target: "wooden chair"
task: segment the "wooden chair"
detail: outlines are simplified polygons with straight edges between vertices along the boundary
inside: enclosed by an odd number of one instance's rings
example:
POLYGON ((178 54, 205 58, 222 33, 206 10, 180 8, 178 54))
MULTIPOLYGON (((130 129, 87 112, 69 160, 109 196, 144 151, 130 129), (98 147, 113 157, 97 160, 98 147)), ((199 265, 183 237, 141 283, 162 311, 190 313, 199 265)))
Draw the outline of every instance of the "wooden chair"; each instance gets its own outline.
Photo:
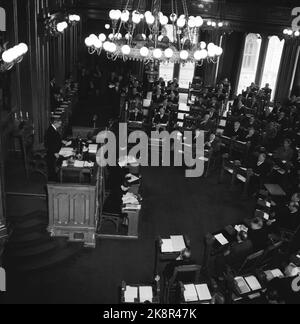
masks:
POLYGON ((263 257, 265 253, 265 250, 261 250, 257 252, 248 256, 239 269, 237 269, 237 273, 240 274, 244 274, 257 270, 257 268, 262 260, 263 257))
POLYGON ((222 166, 219 183, 223 183, 225 177, 225 173, 229 173, 231 176, 231 180, 230 185, 233 186, 235 180, 236 174, 236 172, 237 164, 240 162, 236 161, 231 161, 229 158, 229 154, 224 154, 222 157, 222 166))
POLYGON ((202 267, 198 265, 182 265, 184 266, 179 266, 174 269, 174 273, 172 277, 168 280, 165 281, 164 290, 164 300, 166 303, 170 303, 170 297, 171 291, 172 289, 176 289, 179 282, 188 283, 192 282, 197 283, 199 282, 202 267), (185 274, 189 276, 189 280, 184 280, 184 279, 185 274))
POLYGON ((124 219, 122 214, 117 214, 105 212, 104 211, 100 218, 99 226, 99 230, 100 232, 102 228, 104 224, 104 223, 109 222, 113 223, 115 227, 117 235, 119 233, 120 227, 122 224, 124 219))
POLYGON ((251 179, 252 175, 253 177, 253 173, 252 169, 243 168, 243 167, 237 165, 236 168, 236 172, 234 180, 236 180, 240 181, 243 185, 243 194, 242 192, 243 197, 247 197, 248 193, 249 186, 251 179))

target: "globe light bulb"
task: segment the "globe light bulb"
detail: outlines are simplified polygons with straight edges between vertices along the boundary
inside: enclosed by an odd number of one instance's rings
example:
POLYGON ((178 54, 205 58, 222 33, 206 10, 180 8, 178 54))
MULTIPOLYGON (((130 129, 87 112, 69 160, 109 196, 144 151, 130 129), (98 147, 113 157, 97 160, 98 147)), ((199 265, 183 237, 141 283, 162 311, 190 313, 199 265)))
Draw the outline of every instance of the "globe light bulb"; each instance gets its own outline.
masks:
POLYGON ((156 59, 160 59, 162 56, 162 50, 160 49, 155 49, 153 52, 153 57, 156 59))
POLYGON ((117 51, 117 47, 116 44, 112 43, 110 43, 109 48, 109 52, 113 53, 117 51))
POLYGON ((162 25, 164 26, 168 24, 169 20, 167 16, 162 16, 160 19, 161 26, 162 25))
POLYGON ((10 51, 8 50, 6 51, 2 54, 2 59, 5 63, 9 63, 8 64, 13 62, 13 59, 10 51))
POLYGON ((104 42, 103 47, 105 51, 109 51, 110 46, 110 42, 109 41, 105 41, 107 42, 104 42))
POLYGON ((95 48, 96 48, 100 49, 102 46, 103 44, 98 38, 97 41, 96 40, 94 44, 95 48))
POLYGON ((147 38, 146 34, 141 34, 141 35, 143 39, 144 40, 148 39, 147 38))
POLYGON ((89 37, 88 36, 85 40, 85 44, 88 48, 89 47, 93 46, 93 40, 89 37))
POLYGON ((27 53, 28 51, 28 47, 25 43, 21 43, 17 46, 20 48, 21 55, 23 55, 27 53))
POLYGON ((150 11, 146 11, 144 15, 145 17, 146 18, 153 15, 152 14, 150 11))
POLYGON ((186 23, 185 19, 179 18, 177 21, 177 25, 179 28, 183 28, 184 27, 186 23))
POLYGON ((218 25, 219 28, 221 28, 225 25, 224 24, 223 22, 219 22, 218 25))
POLYGON ((283 32, 283 34, 287 35, 288 33, 288 29, 284 29, 283 32))
POLYGON ((202 41, 200 43, 200 47, 201 49, 205 49, 207 45, 206 42, 202 41))
POLYGON ((173 12, 170 16, 170 18, 171 22, 175 22, 177 19, 177 15, 174 13, 173 12))
POLYGON ((114 34, 112 33, 108 35, 108 38, 111 40, 115 39, 114 38, 114 34))
POLYGON ((102 42, 105 42, 106 40, 106 35, 102 33, 101 33, 98 38, 100 38, 98 39, 102 42))
POLYGON ((146 16, 146 23, 149 25, 153 25, 155 21, 155 19, 153 15, 151 13, 151 16, 146 16))
POLYGON ((110 10, 109 15, 110 19, 113 20, 115 19, 115 10, 110 10))
POLYGON ((191 16, 188 21, 188 26, 191 28, 195 28, 196 26, 196 22, 195 17, 191 16))
POLYGON ((115 10, 115 15, 114 13, 115 19, 115 20, 119 20, 121 18, 122 12, 119 10, 115 10))
POLYGON ((212 51, 214 49, 215 45, 215 44, 211 42, 211 44, 210 42, 207 46, 208 51, 212 51))
POLYGON ((131 34, 129 33, 128 32, 125 36, 125 39, 128 40, 131 38, 131 34))
POLYGON ((169 48, 165 50, 164 53, 165 57, 169 59, 173 57, 174 53, 172 49, 170 48, 169 48))
POLYGON ((196 27, 198 27, 198 28, 202 26, 204 22, 202 17, 201 16, 197 16, 195 19, 196 27))
POLYGON ((207 23, 208 26, 211 26, 212 25, 212 21, 210 20, 208 20, 207 23))
POLYGON ((132 18, 132 22, 135 24, 139 24, 141 20, 141 18, 139 14, 137 15, 133 15, 132 18))
POLYGON ((109 24, 105 24, 105 29, 108 30, 110 29, 110 25, 109 24))
POLYGON ((220 47, 216 46, 215 49, 215 55, 217 56, 221 56, 223 53, 223 49, 220 47))
POLYGON ((202 58, 201 52, 202 51, 199 50, 195 51, 194 56, 195 60, 200 61, 202 58))
POLYGON ((294 34, 297 38, 298 37, 300 36, 300 31, 298 30, 299 31, 295 31, 294 34))
POLYGON ((181 60, 187 60, 189 56, 189 55, 188 51, 184 50, 183 49, 180 53, 180 56, 181 60))
POLYGON ((140 53, 142 57, 147 57, 149 54, 149 49, 147 47, 143 47, 140 49, 140 53))
POLYGON ((130 14, 128 10, 124 10, 121 15, 121 21, 124 22, 128 22, 129 20, 129 18, 130 14))
POLYGON ((208 57, 208 53, 206 49, 204 49, 200 51, 201 53, 201 59, 206 59, 208 57))
POLYGON ((124 55, 129 55, 131 51, 131 49, 129 45, 126 45, 122 46, 121 50, 124 55))
POLYGON ((212 27, 216 27, 217 25, 217 23, 216 22, 212 22, 211 26, 212 24, 212 27))

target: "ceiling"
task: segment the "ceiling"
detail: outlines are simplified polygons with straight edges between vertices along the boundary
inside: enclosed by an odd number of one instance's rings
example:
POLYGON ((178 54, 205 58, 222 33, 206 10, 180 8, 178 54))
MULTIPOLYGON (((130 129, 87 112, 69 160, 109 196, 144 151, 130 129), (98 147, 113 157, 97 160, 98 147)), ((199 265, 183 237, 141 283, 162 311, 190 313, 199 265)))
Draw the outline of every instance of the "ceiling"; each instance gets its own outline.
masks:
MULTIPOLYGON (((275 26, 279 31, 281 28, 290 26, 292 18, 291 13, 292 8, 299 5, 299 0, 251 0, 251 2, 248 0, 187 0, 189 13, 193 15, 201 15, 204 17, 210 17, 221 18, 225 20, 229 20, 233 26, 238 26, 240 27, 244 25, 244 29, 248 31, 254 29, 259 29, 273 27, 275 26)), ((121 9, 125 7, 127 0, 77 0, 77 7, 84 11, 86 16, 92 19, 108 20, 108 10, 117 8, 121 9)), ((143 4, 148 11, 151 8, 152 0, 129 0, 131 7, 136 8, 139 1, 143 4)), ((171 0, 162 0, 162 11, 167 14, 171 13, 171 0)), ((176 0, 178 4, 179 12, 183 12, 182 9, 181 0, 176 0)))

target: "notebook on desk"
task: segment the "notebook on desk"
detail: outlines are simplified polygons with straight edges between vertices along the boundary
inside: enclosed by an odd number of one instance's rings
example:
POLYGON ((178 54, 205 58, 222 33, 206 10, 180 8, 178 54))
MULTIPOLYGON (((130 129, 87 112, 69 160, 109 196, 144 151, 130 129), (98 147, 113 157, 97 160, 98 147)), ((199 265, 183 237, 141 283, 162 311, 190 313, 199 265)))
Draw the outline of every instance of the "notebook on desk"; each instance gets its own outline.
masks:
POLYGON ((186 302, 197 302, 199 300, 196 288, 194 284, 184 285, 184 298, 186 302))
POLYGON ((126 303, 134 303, 138 298, 138 288, 136 287, 127 286, 124 294, 125 302, 126 303))
POLYGON ((286 194, 282 188, 277 184, 265 184, 265 187, 272 196, 286 196, 286 194))
POLYGON ((139 293, 140 303, 151 302, 153 301, 153 290, 151 286, 140 286, 139 289, 139 293))
POLYGON ((171 236, 170 239, 164 239, 162 240, 161 251, 163 253, 178 253, 186 249, 186 246, 185 241, 183 236, 171 236))
POLYGON ((88 149, 90 154, 96 154, 98 150, 98 145, 96 144, 90 144, 88 149))
POLYGON ((197 285, 195 286, 198 296, 199 300, 202 301, 210 301, 212 298, 211 294, 207 285, 208 284, 200 284, 202 285, 197 285))

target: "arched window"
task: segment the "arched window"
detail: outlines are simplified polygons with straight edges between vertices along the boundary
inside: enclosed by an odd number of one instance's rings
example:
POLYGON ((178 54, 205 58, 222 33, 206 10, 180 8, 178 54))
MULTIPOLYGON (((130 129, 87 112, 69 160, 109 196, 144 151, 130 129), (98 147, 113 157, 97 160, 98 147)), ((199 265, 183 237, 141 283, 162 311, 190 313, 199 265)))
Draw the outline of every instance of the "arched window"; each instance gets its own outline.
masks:
POLYGON ((245 42, 245 46, 242 65, 238 89, 238 93, 241 93, 245 89, 253 82, 255 82, 256 75, 261 46, 262 41, 261 36, 257 34, 252 33, 247 35, 245 42))
POLYGON ((4 8, 0 7, 0 31, 6 31, 6 13, 4 8))
POLYGON ((266 59, 263 72, 262 83, 262 87, 264 87, 266 83, 269 83, 272 90, 272 95, 271 100, 275 99, 274 98, 276 86, 277 84, 278 74, 280 66, 285 40, 280 40, 278 36, 272 36, 269 40, 267 52, 266 59))

